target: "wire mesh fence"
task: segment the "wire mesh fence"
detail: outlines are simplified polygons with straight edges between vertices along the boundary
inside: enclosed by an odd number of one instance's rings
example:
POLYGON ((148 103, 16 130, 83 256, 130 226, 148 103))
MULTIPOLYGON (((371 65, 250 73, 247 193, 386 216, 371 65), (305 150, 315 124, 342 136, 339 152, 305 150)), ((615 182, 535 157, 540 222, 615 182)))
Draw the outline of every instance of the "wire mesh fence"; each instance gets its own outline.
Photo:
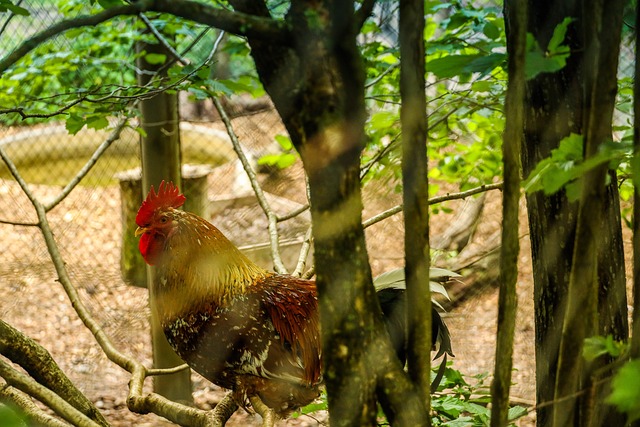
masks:
MULTIPOLYGON (((79 172, 118 122, 110 117, 108 126, 89 125, 72 135, 61 118, 74 97, 103 79, 105 85, 88 100, 94 102, 121 87, 136 85, 135 45, 142 23, 134 18, 123 18, 109 24, 121 30, 116 32, 84 28, 102 42, 90 45, 82 58, 67 54, 82 41, 69 34, 50 39, 30 62, 20 65, 25 73, 37 73, 43 62, 60 60, 60 76, 45 76, 22 95, 23 105, 0 105, 0 109, 14 109, 0 130, 0 144, 32 191, 46 206, 79 172), (105 61, 104 48, 117 52, 105 61)), ((116 142, 108 148, 69 196, 51 210, 48 217, 70 274, 84 301, 114 341, 140 360, 150 360, 146 290, 127 283, 122 274, 121 261, 125 229, 120 181, 124 172, 140 169, 140 134, 135 131, 135 116, 116 142)), ((32 205, 5 165, 0 163, 0 317, 23 329, 52 352, 65 372, 108 411, 117 411, 125 406, 127 377, 108 361, 77 318, 58 283, 32 205)), ((245 172, 234 151, 227 131, 213 105, 207 101, 193 101, 186 92, 180 94, 182 160, 184 164, 207 165, 209 219, 264 267, 270 267, 267 220, 258 203, 245 172)), ((445 317, 452 331, 456 366, 464 372, 481 377, 492 370, 497 300, 495 288, 500 221, 500 194, 490 192, 470 227, 475 230, 464 244, 476 268, 474 280, 489 285, 472 290, 445 317)), ((225 104, 236 133, 259 176, 260 186, 267 192, 269 204, 279 216, 301 209, 307 202, 305 178, 299 161, 286 170, 258 164, 257 160, 268 154, 281 153, 276 137, 287 132, 269 100, 231 96, 225 104)), ((514 394, 527 403, 534 401, 533 318, 531 264, 527 242, 523 238, 519 287, 520 315, 517 327, 514 394)), ((48 1, 26 0, 18 4, 30 11, 30 16, 9 15, 0 17, 0 57, 4 56, 30 36, 65 18, 79 16, 87 6, 79 2, 64 2, 66 9, 48 1)), ((402 218, 397 215, 366 230, 374 275, 403 264, 402 218)), ((179 23, 185 27, 173 44, 180 57, 195 68, 211 59, 211 48, 220 34, 207 27, 179 23)), ((286 266, 292 270, 297 261, 298 249, 309 227, 308 213, 278 226, 286 266)), ((400 203, 402 197, 383 179, 365 185, 365 219, 400 203)), ((437 243, 451 237, 453 224, 467 220, 462 213, 466 202, 452 202, 432 219, 432 241, 437 243)), ((397 22, 389 18, 395 13, 394 2, 383 2, 379 21, 387 44, 397 47, 397 22)), ((632 75, 631 54, 627 45, 623 47, 620 64, 621 79, 632 75)), ((216 78, 222 79, 240 71, 227 68, 229 57, 217 56, 216 78)), ((451 268, 449 250, 435 253, 434 264, 451 268)), ((19 72, 3 83, 3 90, 19 90, 19 72)), ((210 385, 197 379, 197 392, 204 401, 210 385)), ((458 192, 458 186, 442 181, 442 192, 458 192)), ((628 111, 619 111, 618 122, 629 121, 628 111)), ((527 236, 526 219, 523 208, 521 235, 527 236)), ((437 82, 452 89, 458 83, 437 82)), ((458 131, 456 122, 447 130, 458 131)))

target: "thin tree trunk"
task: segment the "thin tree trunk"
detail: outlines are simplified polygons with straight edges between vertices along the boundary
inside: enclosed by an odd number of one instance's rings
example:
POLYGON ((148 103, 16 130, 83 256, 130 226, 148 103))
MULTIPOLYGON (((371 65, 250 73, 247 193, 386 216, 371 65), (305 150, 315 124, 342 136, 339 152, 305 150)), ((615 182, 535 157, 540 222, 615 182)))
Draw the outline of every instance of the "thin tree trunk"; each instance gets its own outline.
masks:
MULTIPOLYGON (((152 184, 157 191, 161 180, 173 181, 181 187, 180 168, 180 149, 177 94, 159 93, 153 97, 140 101, 141 119, 140 127, 145 130, 145 136, 141 137, 142 176, 142 190, 144 199, 152 184)), ((171 368, 184 363, 172 349, 166 339, 155 309, 155 296, 150 285, 155 279, 155 270, 147 265, 147 275, 151 313, 151 330, 154 368, 171 368)), ((190 370, 186 369, 174 374, 154 376, 154 391, 174 401, 192 403, 190 370)), ((168 55, 167 51, 161 44, 148 44, 140 42, 136 45, 138 52, 156 53, 168 55)), ((148 64, 142 55, 137 62, 138 69, 152 72, 157 71, 163 64, 148 64)), ((137 76, 139 85, 143 86, 150 81, 151 74, 142 73, 137 76)))
POLYGON ((503 218, 500 260, 500 289, 498 311, 497 338, 494 379, 492 383, 492 406, 491 427, 507 426, 508 419, 509 401, 517 304, 516 285, 518 275, 519 231, 520 170, 520 148, 523 137, 525 72, 526 34, 527 5, 525 0, 515 0, 505 4, 506 25, 510 26, 508 45, 509 60, 508 67, 509 80, 505 104, 506 124, 503 141, 504 182, 503 189, 503 218))
POLYGON ((407 361, 409 374, 427 408, 430 408, 430 389, 431 329, 431 299, 425 296, 430 295, 429 272, 430 262, 427 152, 426 148, 427 138, 426 98, 425 91, 424 4, 423 0, 401 0, 399 13, 401 66, 400 87, 402 101, 401 114, 403 157, 402 162, 404 218, 405 236, 404 242, 405 256, 405 272, 407 291, 407 318, 408 332, 407 361))

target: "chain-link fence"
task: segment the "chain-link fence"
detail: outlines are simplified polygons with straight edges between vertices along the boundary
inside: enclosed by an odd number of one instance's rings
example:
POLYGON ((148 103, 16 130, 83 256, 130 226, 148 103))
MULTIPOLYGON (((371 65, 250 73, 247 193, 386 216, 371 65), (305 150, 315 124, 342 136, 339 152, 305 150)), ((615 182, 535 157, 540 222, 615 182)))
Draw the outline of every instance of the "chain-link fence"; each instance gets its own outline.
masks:
MULTIPOLYGON (((52 38, 24 66, 24 72, 34 74, 43 63, 59 60, 63 78, 42 77, 23 98, 28 112, 20 110, 21 105, 0 105, 0 109, 15 109, 0 131, 0 143, 37 199, 48 205, 75 178, 97 149, 108 137, 117 120, 109 116, 107 128, 87 121, 83 129, 72 135, 62 118, 71 100, 63 95, 68 90, 78 94, 83 84, 105 79, 105 91, 115 90, 117 84, 135 86, 135 52, 129 26, 144 25, 132 17, 110 24, 121 28, 119 35, 86 28, 101 42, 88 46, 85 59, 65 54, 78 47, 73 34, 52 38), (109 62, 100 56, 104 49, 118 50, 109 62)), ((121 181, 133 175, 124 173, 140 168, 140 134, 135 131, 135 117, 117 141, 110 146, 68 196, 49 211, 48 217, 71 278, 88 307, 117 345, 140 360, 151 360, 146 289, 126 284, 121 269, 124 235, 121 181)), ((31 202, 3 163, 0 169, 0 316, 45 346, 73 381, 104 411, 120 414, 122 425, 133 422, 124 408, 128 377, 106 358, 76 315, 59 284, 31 202)), ((449 293, 464 295, 444 318, 450 325, 457 369, 474 376, 492 371, 495 343, 497 258, 500 224, 500 194, 490 192, 482 202, 452 202, 432 219, 432 242, 443 249, 435 254, 434 264, 473 272, 462 281, 489 285, 471 290, 453 287, 449 293)), ((180 94, 182 161, 186 164, 207 165, 207 201, 210 220, 265 267, 271 267, 267 221, 216 109, 209 101, 193 101, 186 92, 180 94)), ((305 176, 299 161, 285 169, 257 164, 258 158, 281 151, 275 137, 287 133, 268 99, 232 96, 223 102, 243 149, 258 172, 258 180, 273 211, 283 216, 307 205, 305 176)), ((522 240, 519 294, 520 310, 516 342, 514 394, 527 404, 533 402, 535 386, 533 358, 534 339, 531 264, 527 238, 522 240)), ((64 10, 50 2, 30 0, 17 3, 30 11, 29 17, 12 14, 0 15, 0 58, 32 35, 63 19, 82 14, 84 5, 68 1, 64 10)), ((394 216, 367 229, 367 238, 374 275, 403 264, 402 217, 394 216)), ((174 47, 193 68, 210 59, 211 47, 219 35, 209 28, 193 25, 180 32, 174 47)), ((307 212, 278 226, 285 265, 292 270, 297 261, 298 249, 310 225, 307 212)), ((369 181, 365 187, 365 219, 402 202, 387 179, 369 181)), ((397 45, 394 2, 382 2, 379 23, 388 44, 397 45)), ((196 379, 196 402, 204 407, 212 402, 209 383, 196 379)), ((631 51, 624 45, 621 58, 621 79, 631 76, 631 51)), ((226 68, 230 57, 221 54, 216 59, 218 79, 239 71, 226 68)), ((442 193, 459 191, 457 185, 439 181, 442 193)), ((14 80, 3 85, 8 90, 20 84, 14 73, 14 80)), ((527 236, 526 217, 523 213, 521 235, 527 236)), ((148 418, 149 425, 158 425, 159 419, 148 418)), ((629 118, 621 113, 621 123, 629 118)))

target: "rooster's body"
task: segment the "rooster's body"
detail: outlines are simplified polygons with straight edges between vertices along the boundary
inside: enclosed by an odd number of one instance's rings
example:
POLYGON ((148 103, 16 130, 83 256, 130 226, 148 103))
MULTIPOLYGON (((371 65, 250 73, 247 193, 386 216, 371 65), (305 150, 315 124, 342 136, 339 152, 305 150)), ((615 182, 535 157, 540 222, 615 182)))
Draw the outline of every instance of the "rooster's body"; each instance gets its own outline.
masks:
MULTIPOLYGON (((140 250, 147 263, 156 267, 157 271, 153 286, 158 314, 167 339, 176 352, 196 371, 217 385, 232 390, 237 403, 245 408, 248 397, 258 396, 262 402, 282 417, 317 398, 322 380, 318 309, 315 282, 267 271, 256 265, 240 252, 217 228, 198 216, 179 210, 185 199, 172 184, 162 183, 157 194, 152 189, 136 217, 140 239, 140 250)), ((395 313, 396 320, 387 324, 393 336, 394 325, 402 330, 395 346, 402 357, 404 345, 403 315, 395 313)), ((385 289, 384 303, 403 299, 399 289, 385 289)), ((436 312, 438 327, 447 329, 436 312)))

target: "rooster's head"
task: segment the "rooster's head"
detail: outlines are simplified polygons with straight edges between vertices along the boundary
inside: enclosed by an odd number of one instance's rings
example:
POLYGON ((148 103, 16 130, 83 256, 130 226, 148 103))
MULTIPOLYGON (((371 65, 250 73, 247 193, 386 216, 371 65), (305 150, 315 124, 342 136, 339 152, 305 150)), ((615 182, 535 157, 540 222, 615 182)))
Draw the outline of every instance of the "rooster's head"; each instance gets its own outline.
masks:
POLYGON ((136 216, 136 223, 138 227, 135 233, 136 236, 141 236, 139 244, 140 251, 146 262, 151 265, 155 265, 155 260, 159 253, 163 245, 166 238, 171 232, 175 226, 176 209, 183 205, 186 198, 172 182, 167 183, 162 180, 157 193, 152 185, 146 199, 143 202, 136 216))

